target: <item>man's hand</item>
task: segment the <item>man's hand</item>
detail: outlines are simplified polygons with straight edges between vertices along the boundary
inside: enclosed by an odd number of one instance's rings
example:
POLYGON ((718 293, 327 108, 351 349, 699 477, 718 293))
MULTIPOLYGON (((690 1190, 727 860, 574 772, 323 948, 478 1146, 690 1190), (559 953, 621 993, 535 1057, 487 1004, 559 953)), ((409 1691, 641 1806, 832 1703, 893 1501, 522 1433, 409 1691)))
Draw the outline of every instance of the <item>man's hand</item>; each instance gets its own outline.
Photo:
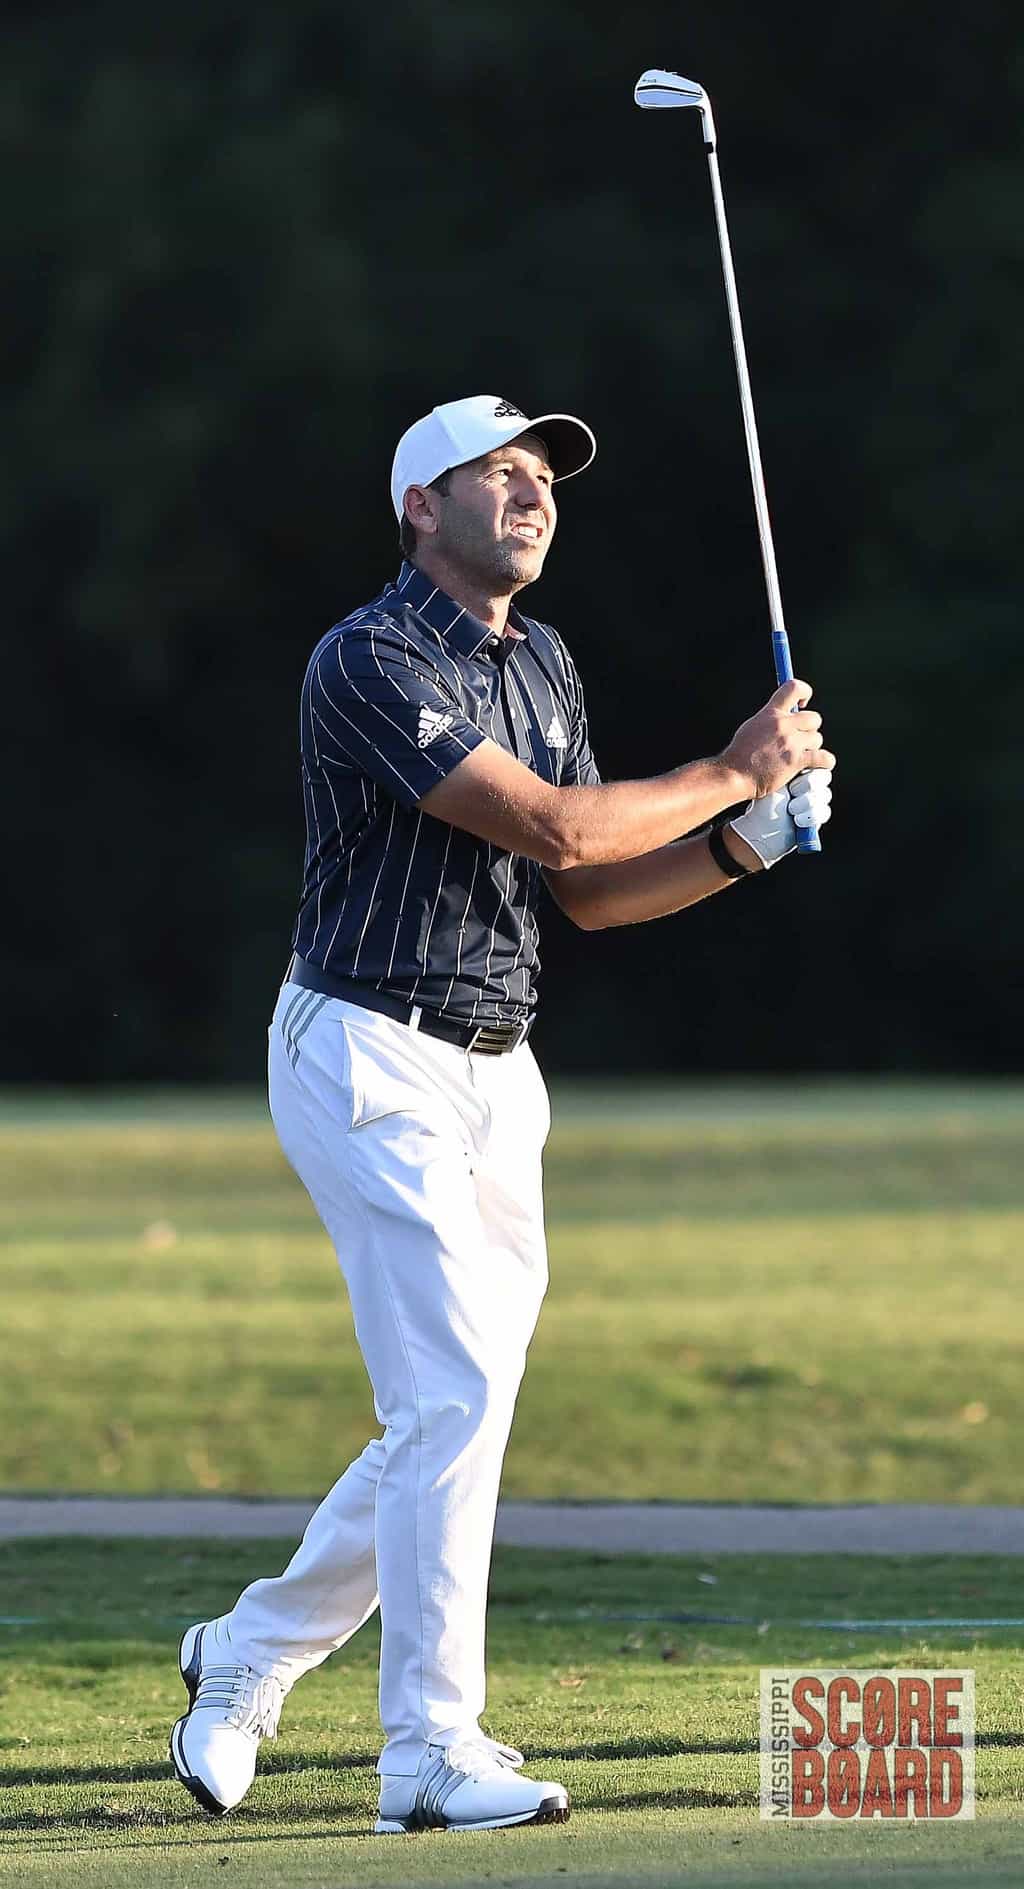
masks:
POLYGON ((746 780, 751 798, 758 799, 778 792, 796 775, 807 769, 832 770, 836 758, 823 747, 820 715, 805 708, 813 692, 805 682, 794 680, 779 687, 764 707, 738 729, 719 759, 746 780))
POLYGON ((831 817, 831 771, 817 770, 801 775, 782 789, 752 803, 746 812, 730 822, 727 829, 737 838, 729 848, 740 862, 757 871, 755 860, 764 868, 769 868, 796 848, 799 827, 822 827, 831 817), (755 859, 748 858, 748 849, 755 859))

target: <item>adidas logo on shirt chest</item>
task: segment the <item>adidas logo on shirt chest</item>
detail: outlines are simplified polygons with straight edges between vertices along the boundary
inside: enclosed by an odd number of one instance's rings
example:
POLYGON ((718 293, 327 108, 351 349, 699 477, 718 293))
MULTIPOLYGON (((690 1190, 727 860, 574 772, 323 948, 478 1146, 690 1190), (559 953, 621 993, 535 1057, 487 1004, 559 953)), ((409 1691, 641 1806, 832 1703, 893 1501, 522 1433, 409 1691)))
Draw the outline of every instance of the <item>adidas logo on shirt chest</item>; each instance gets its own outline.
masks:
POLYGON ((556 709, 543 736, 548 747, 554 749, 566 749, 568 742, 567 734, 556 709))

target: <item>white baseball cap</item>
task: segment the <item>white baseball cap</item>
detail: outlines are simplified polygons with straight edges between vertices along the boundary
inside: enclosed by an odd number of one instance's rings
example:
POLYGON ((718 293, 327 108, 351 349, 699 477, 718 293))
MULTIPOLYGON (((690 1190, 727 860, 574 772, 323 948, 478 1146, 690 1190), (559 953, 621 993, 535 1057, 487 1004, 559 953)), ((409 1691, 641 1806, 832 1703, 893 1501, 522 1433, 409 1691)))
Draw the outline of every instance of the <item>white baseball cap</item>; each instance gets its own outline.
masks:
POLYGON ((481 395, 445 403, 414 423, 401 437, 394 456, 391 479, 391 493, 396 516, 403 519, 405 491, 412 485, 426 486, 447 471, 506 444, 526 432, 542 431, 555 481, 567 478, 589 466, 597 451, 595 435, 585 423, 569 414, 551 413, 530 418, 509 401, 494 395, 481 395))

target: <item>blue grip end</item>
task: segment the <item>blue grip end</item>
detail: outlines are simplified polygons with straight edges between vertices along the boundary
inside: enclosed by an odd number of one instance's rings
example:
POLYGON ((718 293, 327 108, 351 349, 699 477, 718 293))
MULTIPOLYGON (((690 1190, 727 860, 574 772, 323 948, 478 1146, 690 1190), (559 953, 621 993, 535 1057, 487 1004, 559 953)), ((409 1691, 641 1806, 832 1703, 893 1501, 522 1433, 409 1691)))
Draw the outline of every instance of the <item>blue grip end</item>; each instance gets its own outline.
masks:
POLYGON ((791 681, 794 677, 788 635, 784 629, 772 630, 773 655, 778 686, 791 681))
MULTIPOLYGON (((777 629, 772 631, 772 642, 777 682, 780 686, 794 679, 789 641, 786 631, 777 629)), ((821 852, 821 841, 817 828, 810 827, 798 829, 797 851, 802 854, 815 854, 821 852)))

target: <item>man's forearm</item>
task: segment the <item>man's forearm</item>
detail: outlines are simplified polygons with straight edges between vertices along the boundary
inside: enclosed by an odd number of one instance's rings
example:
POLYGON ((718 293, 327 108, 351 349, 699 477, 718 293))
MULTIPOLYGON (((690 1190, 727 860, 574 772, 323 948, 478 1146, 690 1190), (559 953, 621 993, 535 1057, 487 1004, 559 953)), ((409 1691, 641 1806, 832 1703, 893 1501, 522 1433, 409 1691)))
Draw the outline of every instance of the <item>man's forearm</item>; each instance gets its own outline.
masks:
POLYGON ((810 693, 805 683, 782 684, 762 710, 743 724, 719 756, 691 763, 656 778, 599 785, 556 786, 488 738, 477 742, 418 802, 423 811, 509 852, 519 853, 556 872, 623 862, 657 850, 703 826, 735 804, 766 797, 807 768, 830 768, 835 760, 822 747, 818 715, 801 707, 810 693))
POLYGON ((727 808, 751 797, 752 784, 720 758, 695 761, 664 775, 644 780, 614 782, 595 787, 565 788, 558 790, 561 826, 570 863, 584 867, 627 862, 665 847, 679 837, 713 820, 727 808))
MULTIPOLYGON (((676 842, 641 856, 612 864, 576 867, 564 872, 546 871, 545 879, 557 903, 575 923, 587 931, 643 922, 676 913, 733 883, 712 859, 705 834, 676 842)), ((759 869, 760 863, 749 847, 732 834, 727 849, 749 870, 759 869)))

